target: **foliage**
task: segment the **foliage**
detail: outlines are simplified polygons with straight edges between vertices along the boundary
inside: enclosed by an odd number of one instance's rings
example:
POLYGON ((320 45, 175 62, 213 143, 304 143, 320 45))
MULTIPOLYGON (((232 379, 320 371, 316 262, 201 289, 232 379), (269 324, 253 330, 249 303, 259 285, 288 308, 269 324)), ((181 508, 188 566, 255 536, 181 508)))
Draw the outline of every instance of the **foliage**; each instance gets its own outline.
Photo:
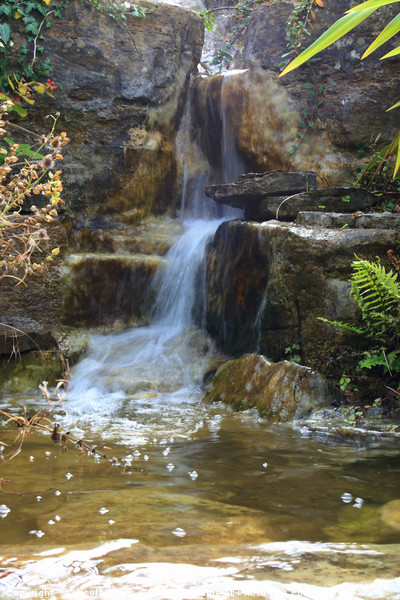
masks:
POLYGON ((387 270, 378 262, 359 259, 352 262, 353 273, 351 277, 351 293, 361 313, 362 327, 356 327, 343 323, 320 318, 323 321, 361 336, 368 342, 368 347, 358 365, 359 370, 372 370, 379 375, 400 376, 400 288, 398 280, 398 274, 391 269, 387 270))
POLYGON ((204 10, 199 13, 203 18, 205 27, 208 31, 212 31, 220 38, 224 40, 224 45, 213 53, 210 65, 218 67, 220 73, 224 67, 229 69, 231 63, 235 57, 239 55, 243 47, 243 38, 252 16, 255 10, 259 4, 261 0, 240 0, 233 6, 222 7, 210 10, 204 10), (223 10, 223 16, 229 16, 229 29, 223 38, 216 26, 217 20, 215 12, 223 10))
MULTIPOLYGON (((9 93, 11 85, 10 81, 14 76, 18 81, 22 79, 38 81, 54 70, 50 59, 38 60, 45 52, 45 47, 43 43, 45 39, 44 31, 52 26, 52 18, 61 18, 64 10, 68 4, 69 0, 2 0, 0 7, 0 90, 9 93), (16 39, 17 32, 24 37, 23 42, 17 46, 16 39)), ((127 2, 120 3, 113 0, 81 0, 81 2, 87 2, 97 9, 121 24, 132 41, 136 50, 140 54, 134 37, 127 26, 126 21, 127 14, 141 19, 146 15, 146 9, 138 5, 127 2)))
MULTIPOLYGON (((376 193, 383 193, 386 200, 390 195, 394 196, 394 200, 398 199, 400 192, 400 175, 393 175, 395 167, 393 163, 393 155, 396 151, 397 145, 397 141, 400 134, 399 131, 390 144, 378 150, 374 150, 377 140, 372 145, 372 153, 366 166, 358 166, 359 173, 357 178, 352 187, 359 187, 373 191, 376 193)), ((399 211, 399 206, 395 203, 388 201, 381 207, 386 211, 399 211)), ((370 149, 367 144, 366 147, 358 149, 358 153, 363 156, 370 149)))
POLYGON ((51 27, 53 17, 60 18, 68 0, 52 0, 50 5, 50 0, 3 0, 0 9, 0 90, 6 91, 10 89, 10 77, 15 76, 18 81, 24 79, 37 81, 53 70, 50 59, 38 61, 38 57, 44 54, 43 40, 45 39, 44 30, 51 27), (16 48, 15 39, 16 28, 24 37, 23 43, 16 48))
MULTIPOLYGON (((282 71, 296 56, 298 56, 305 41, 311 34, 313 24, 316 19, 316 10, 324 6, 323 0, 301 0, 294 8, 285 26, 285 33, 287 50, 282 56, 282 61, 279 66, 282 71)), ((323 103, 321 96, 324 89, 323 80, 324 74, 319 72, 315 64, 319 59, 312 58, 306 63, 308 68, 307 79, 303 86, 308 96, 308 101, 306 106, 302 112, 302 117, 298 124, 299 130, 296 136, 296 143, 292 144, 292 149, 289 155, 294 154, 299 148, 302 143, 307 139, 309 130, 314 124, 317 110, 323 103)))
POLYGON ((20 283, 24 281, 26 276, 36 271, 41 271, 59 252, 59 248, 53 248, 43 261, 34 262, 33 255, 42 251, 48 239, 45 224, 52 222, 57 213, 57 207, 64 202, 61 198, 62 184, 59 171, 53 172, 55 161, 62 159, 61 150, 69 141, 65 132, 55 135, 55 129, 57 118, 53 116, 53 125, 48 135, 37 134, 9 120, 10 112, 16 107, 16 103, 4 94, 0 94, 0 135, 3 139, 0 146, 0 280, 6 277, 14 278, 20 283), (46 204, 41 208, 32 205, 29 214, 22 215, 24 200, 33 195, 46 200, 46 204), (26 137, 32 137, 37 141, 33 145, 29 143, 15 143, 7 134, 8 129, 26 137))
MULTIPOLYGON (((338 20, 313 43, 290 63, 286 67, 279 76, 283 76, 311 59, 320 52, 352 30, 363 21, 380 8, 399 0, 368 0, 352 8, 346 12, 345 16, 338 20)), ((393 37, 400 29, 400 13, 392 20, 369 46, 364 53, 361 60, 368 56, 393 37)), ((393 177, 395 177, 400 166, 400 132, 397 132, 388 149, 389 154, 397 154, 396 162, 393 171, 393 177)), ((392 57, 400 54, 400 45, 393 50, 381 57, 381 59, 392 57)), ((400 102, 398 102, 387 110, 400 106, 400 102)))

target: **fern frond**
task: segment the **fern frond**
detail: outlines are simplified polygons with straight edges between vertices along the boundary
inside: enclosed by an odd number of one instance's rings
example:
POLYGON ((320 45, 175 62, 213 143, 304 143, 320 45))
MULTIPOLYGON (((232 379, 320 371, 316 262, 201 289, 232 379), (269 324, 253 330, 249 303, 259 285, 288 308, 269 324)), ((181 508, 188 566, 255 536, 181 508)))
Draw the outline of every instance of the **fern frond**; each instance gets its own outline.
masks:
POLYGON ((397 279, 397 274, 391 270, 387 271, 379 262, 373 262, 366 260, 358 259, 352 262, 353 272, 351 279, 351 294, 361 311, 363 319, 368 325, 371 330, 368 337, 373 337, 374 333, 381 334, 386 332, 382 328, 382 324, 387 324, 386 315, 391 314, 397 317, 397 325, 400 325, 400 289, 397 279))
POLYGON ((334 321, 332 321, 322 317, 317 317, 317 319, 321 321, 342 329, 361 335, 366 335, 366 331, 351 325, 345 323, 334 321))

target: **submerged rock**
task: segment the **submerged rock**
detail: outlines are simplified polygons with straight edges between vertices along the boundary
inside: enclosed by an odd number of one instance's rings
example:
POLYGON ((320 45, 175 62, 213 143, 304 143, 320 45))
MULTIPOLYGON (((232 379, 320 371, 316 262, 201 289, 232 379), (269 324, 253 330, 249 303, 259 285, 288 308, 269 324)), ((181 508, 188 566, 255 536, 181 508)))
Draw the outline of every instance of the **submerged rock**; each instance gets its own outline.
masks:
POLYGON ((317 408, 328 407, 335 395, 334 387, 326 378, 306 367, 287 361, 276 363, 271 362, 263 356, 255 354, 245 354, 241 358, 229 361, 220 367, 208 386, 204 399, 207 402, 223 401, 235 410, 245 410, 256 407, 262 417, 266 417, 272 421, 285 421, 304 418, 317 408))

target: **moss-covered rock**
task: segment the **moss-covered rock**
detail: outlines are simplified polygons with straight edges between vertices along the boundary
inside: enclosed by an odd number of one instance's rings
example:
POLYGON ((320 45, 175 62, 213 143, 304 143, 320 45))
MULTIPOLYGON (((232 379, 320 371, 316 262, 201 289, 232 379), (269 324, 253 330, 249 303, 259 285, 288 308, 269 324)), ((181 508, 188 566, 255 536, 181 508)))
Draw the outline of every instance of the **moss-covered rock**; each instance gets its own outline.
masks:
POLYGON ((335 393, 333 388, 326 378, 310 369, 297 364, 286 361, 275 363, 271 362, 263 356, 255 354, 245 354, 241 358, 229 361, 220 367, 208 386, 204 398, 205 402, 213 402, 222 401, 238 411, 256 407, 260 414, 272 421, 287 421, 293 419, 300 419, 309 415, 314 409, 329 406, 335 393))

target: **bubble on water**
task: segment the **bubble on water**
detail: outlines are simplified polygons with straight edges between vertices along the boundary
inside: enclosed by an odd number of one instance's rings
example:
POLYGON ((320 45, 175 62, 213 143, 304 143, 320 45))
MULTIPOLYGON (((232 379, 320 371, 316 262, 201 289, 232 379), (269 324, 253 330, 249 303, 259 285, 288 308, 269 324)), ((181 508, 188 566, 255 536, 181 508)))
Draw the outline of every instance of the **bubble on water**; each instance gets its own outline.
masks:
POLYGON ((176 466, 171 463, 168 463, 168 465, 166 467, 168 471, 172 471, 175 467, 176 466))
POLYGON ((186 531, 183 529, 179 527, 176 527, 172 532, 172 534, 178 537, 182 537, 186 536, 186 531))
POLYGON ((353 507, 357 508, 361 508, 364 502, 363 498, 357 497, 354 502, 353 507))
POLYGON ((45 451, 45 455, 48 456, 52 455, 51 454, 51 452, 49 451, 45 451))
POLYGON ((51 518, 48 522, 49 525, 54 525, 55 524, 55 520, 54 522, 51 518))
POLYGON ((60 496, 61 495, 61 491, 57 490, 56 489, 55 494, 56 496, 60 496))
POLYGON ((68 480, 72 478, 74 476, 69 472, 65 474, 65 476, 67 479, 68 480))
POLYGON ((348 503, 352 502, 353 498, 353 496, 349 493, 343 493, 341 497, 341 498, 344 503, 348 503))
POLYGON ((198 474, 195 470, 193 471, 188 473, 192 480, 196 480, 198 476, 198 474))
POLYGON ((44 535, 45 535, 43 531, 39 530, 30 530, 28 533, 32 535, 35 535, 40 538, 41 537, 44 535))
POLYGON ((60 521, 61 519, 62 518, 58 515, 55 515, 54 519, 56 520, 54 521, 60 521))
POLYGON ((149 456, 145 454, 143 457, 143 458, 145 461, 149 460, 149 456))
POLYGON ((268 463, 266 462, 264 462, 262 466, 265 468, 269 467, 268 466, 268 463))
POLYGON ((162 454, 165 456, 167 456, 168 455, 170 451, 170 447, 168 447, 164 450, 163 450, 162 454))
POLYGON ((110 525, 112 525, 116 522, 115 521, 111 519, 108 521, 110 525))
POLYGON ((0 505, 0 518, 4 518, 9 514, 10 510, 5 504, 1 504, 3 505, 0 505))
POLYGON ((29 459, 30 462, 33 462, 34 460, 34 456, 30 456, 29 459))
POLYGON ((136 450, 135 449, 134 453, 133 453, 135 457, 139 457, 141 455, 140 451, 136 450))
POLYGON ((99 510, 100 515, 101 514, 105 514, 109 512, 109 510, 107 508, 103 507, 99 510))
POLYGON ((42 498, 41 496, 40 496, 36 496, 36 499, 39 503, 42 498))

